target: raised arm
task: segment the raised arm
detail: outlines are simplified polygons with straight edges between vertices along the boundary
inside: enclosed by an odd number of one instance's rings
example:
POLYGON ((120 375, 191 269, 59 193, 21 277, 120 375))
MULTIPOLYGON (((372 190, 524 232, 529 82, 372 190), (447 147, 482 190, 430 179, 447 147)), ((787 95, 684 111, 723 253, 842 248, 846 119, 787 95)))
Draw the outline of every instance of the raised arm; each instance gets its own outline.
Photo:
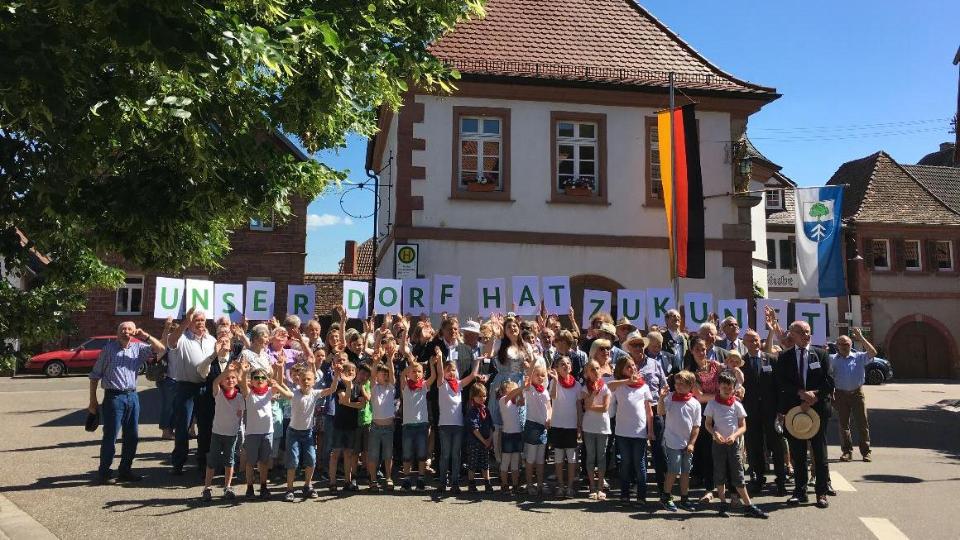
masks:
POLYGON ((569 311, 569 318, 571 322, 571 332, 578 341, 582 333, 581 332, 577 320, 574 307, 571 304, 569 311))
POLYGON ((180 338, 192 319, 194 309, 192 306, 186 313, 184 318, 179 324, 172 321, 172 317, 168 317, 167 321, 170 323, 170 330, 165 345, 171 349, 175 349, 180 338))
POLYGON ((852 339, 861 343, 863 347, 868 359, 872 359, 876 356, 877 352, 875 348, 863 335, 861 329, 856 327, 852 329, 851 335, 852 339))
POLYGON ((460 380, 460 384, 463 389, 472 382, 479 374, 480 358, 474 358, 471 372, 465 377, 460 380))
MULTIPOLYGON (((426 378, 425 385, 428 387, 432 385, 437 380, 439 371, 443 370, 433 369, 432 368, 430 377, 426 378)), ((438 345, 434 351, 433 358, 436 364, 442 366, 442 352, 438 345)))

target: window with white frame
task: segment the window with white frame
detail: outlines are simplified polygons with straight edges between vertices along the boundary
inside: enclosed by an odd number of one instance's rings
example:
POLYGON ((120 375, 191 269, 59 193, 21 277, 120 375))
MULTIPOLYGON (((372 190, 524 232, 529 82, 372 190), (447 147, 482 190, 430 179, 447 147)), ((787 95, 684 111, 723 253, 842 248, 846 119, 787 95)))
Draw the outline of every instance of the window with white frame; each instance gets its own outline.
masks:
POLYGON ((479 186, 493 186, 487 189, 499 191, 503 189, 502 180, 502 122, 500 118, 472 116, 461 116, 459 124, 459 181, 461 187, 466 188, 471 184, 475 184, 479 186))
POLYGON ((561 121, 556 123, 557 181, 557 190, 564 191, 579 189, 588 189, 593 192, 597 192, 599 184, 597 157, 598 153, 597 134, 597 124, 589 122, 561 121))
POLYGON ((116 292, 116 315, 137 315, 142 314, 142 304, 144 280, 144 276, 129 275, 125 278, 124 283, 116 292))
POLYGON ((267 218, 257 218, 251 217, 249 222, 250 224, 250 230, 257 231, 270 231, 274 230, 274 222, 272 214, 267 218))
POLYGON ((659 137, 658 127, 655 121, 647 123, 648 135, 647 141, 649 145, 648 160, 649 164, 648 193, 648 198, 652 200, 663 200, 663 190, 660 166, 659 137))
POLYGON ((904 265, 906 270, 911 271, 918 271, 922 270, 921 243, 919 240, 904 240, 904 265))
POLYGON ((766 192, 766 209, 771 210, 779 210, 783 209, 783 190, 779 189, 768 189, 766 192))
POLYGON ((874 239, 872 242, 872 250, 873 266, 875 270, 890 270, 890 249, 889 240, 885 239, 874 239))
POLYGON ((954 270, 953 242, 948 240, 949 241, 937 241, 935 245, 937 271, 950 271, 954 270))

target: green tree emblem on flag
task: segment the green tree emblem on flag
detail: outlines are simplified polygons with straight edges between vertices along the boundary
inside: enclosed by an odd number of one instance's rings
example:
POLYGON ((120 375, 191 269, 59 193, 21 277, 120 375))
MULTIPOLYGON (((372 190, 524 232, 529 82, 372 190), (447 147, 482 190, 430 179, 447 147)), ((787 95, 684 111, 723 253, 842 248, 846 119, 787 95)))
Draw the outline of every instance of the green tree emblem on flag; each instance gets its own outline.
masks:
POLYGON ((829 215, 830 211, 826 205, 822 201, 818 201, 811 206, 808 212, 811 217, 816 219, 817 221, 816 225, 812 228, 811 235, 815 241, 819 241, 827 236, 827 231, 822 222, 822 218, 829 215))

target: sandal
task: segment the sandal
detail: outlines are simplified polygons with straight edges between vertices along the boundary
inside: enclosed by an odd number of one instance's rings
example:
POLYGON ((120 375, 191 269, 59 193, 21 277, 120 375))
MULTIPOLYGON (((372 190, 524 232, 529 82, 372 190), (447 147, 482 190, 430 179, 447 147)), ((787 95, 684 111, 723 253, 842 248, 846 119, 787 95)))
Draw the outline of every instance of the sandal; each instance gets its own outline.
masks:
POLYGON ((600 501, 604 501, 608 498, 607 497, 605 493, 606 492, 600 491, 597 494, 597 500, 600 501))

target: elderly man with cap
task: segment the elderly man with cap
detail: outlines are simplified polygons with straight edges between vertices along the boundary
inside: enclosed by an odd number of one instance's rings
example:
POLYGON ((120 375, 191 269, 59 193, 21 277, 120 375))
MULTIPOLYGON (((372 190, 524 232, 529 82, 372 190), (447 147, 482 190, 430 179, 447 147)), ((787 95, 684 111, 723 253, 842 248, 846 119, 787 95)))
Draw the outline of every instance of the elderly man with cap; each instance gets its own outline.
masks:
POLYGON ((625 317, 621 317, 616 323, 617 340, 621 343, 624 343, 624 341, 629 334, 638 330, 636 326, 625 317))
POLYGON ((790 506, 808 502, 807 488, 808 478, 807 444, 809 440, 815 464, 816 491, 816 505, 820 508, 828 508, 829 474, 825 430, 830 413, 830 400, 834 390, 834 383, 827 351, 810 346, 811 330, 809 324, 803 321, 794 321, 788 330, 793 347, 782 352, 777 359, 775 374, 779 391, 778 402, 780 413, 786 415, 787 438, 795 473, 796 489, 787 502, 790 506), (814 420, 815 430, 800 437, 791 426, 792 419, 801 415, 805 418, 814 420))
POLYGON ((664 338, 661 332, 657 331, 651 331, 647 333, 647 346, 645 352, 646 356, 657 361, 668 378, 682 370, 682 358, 678 357, 674 354, 663 349, 663 344, 664 338))
POLYGON ((876 354, 876 349, 862 334, 860 328, 853 328, 850 336, 840 336, 836 343, 838 352, 830 357, 832 373, 835 381, 835 405, 838 415, 842 454, 839 461, 847 462, 852 460, 853 442, 850 426, 851 414, 857 423, 859 439, 859 448, 864 462, 871 462, 871 456, 869 427, 864 395, 861 388, 865 382, 865 367, 876 354), (862 352, 852 350, 853 339, 860 341, 864 348, 862 352))
MULTIPOLYGON (((479 370, 480 375, 476 378, 482 383, 485 383, 491 367, 491 363, 489 358, 483 359, 482 349, 480 341, 480 326, 479 322, 472 320, 468 320, 460 327, 460 331, 463 341, 458 347, 469 349, 471 355, 470 366, 467 370, 472 369, 472 358, 481 358, 479 370)), ((468 372, 460 372, 461 376, 465 376, 468 372)), ((460 356, 458 351, 458 360, 460 356)), ((466 356, 465 350, 463 355, 466 356)), ((458 361, 458 369, 460 364, 458 361)))
MULTIPOLYGON (((661 393, 669 391, 666 375, 658 359, 647 356, 645 351, 649 346, 649 339, 642 336, 639 331, 634 331, 625 337, 623 342, 644 380, 648 384, 651 395, 658 399, 661 393)), ((650 446, 652 452, 656 483, 661 494, 666 470, 666 459, 665 452, 661 443, 664 429, 664 417, 656 414, 653 417, 655 439, 650 446)))
POLYGON ((104 388, 102 410, 103 437, 101 444, 99 466, 96 479, 99 484, 110 481, 112 461, 115 455, 115 446, 118 432, 122 428, 123 442, 121 459, 118 471, 118 481, 138 482, 142 477, 133 473, 131 469, 138 445, 139 401, 136 384, 138 370, 149 360, 152 352, 160 355, 166 350, 162 343, 142 329, 138 329, 133 321, 126 321, 117 326, 117 340, 108 342, 102 350, 89 376, 90 388, 88 411, 96 415, 98 405, 97 392, 98 383, 104 388), (133 342, 134 337, 141 341, 133 342))
POLYGON ((739 335, 740 331, 740 325, 736 318, 732 316, 728 316, 720 322, 720 330, 725 336, 721 339, 717 340, 716 345, 725 350, 736 350, 743 356, 747 354, 747 349, 739 335))

